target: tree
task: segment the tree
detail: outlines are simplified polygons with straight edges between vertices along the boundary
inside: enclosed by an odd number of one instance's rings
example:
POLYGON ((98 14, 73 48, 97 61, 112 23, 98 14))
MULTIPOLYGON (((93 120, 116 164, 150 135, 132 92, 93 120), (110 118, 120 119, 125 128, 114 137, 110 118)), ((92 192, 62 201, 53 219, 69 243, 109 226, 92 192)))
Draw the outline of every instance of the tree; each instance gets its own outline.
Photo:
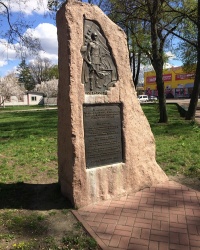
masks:
POLYGON ((135 88, 136 88, 139 82, 140 69, 141 63, 141 58, 142 54, 140 50, 139 51, 131 49, 130 51, 129 49, 130 57, 130 63, 132 71, 132 75, 135 88))
POLYGON ((41 84, 43 81, 47 81, 53 79, 58 79, 58 65, 52 65, 49 59, 45 58, 37 57, 36 59, 27 65, 26 60, 23 58, 21 62, 18 66, 17 68, 18 76, 18 81, 23 84, 26 89, 28 90, 32 90, 37 84, 41 84))
POLYGON ((36 85, 34 90, 39 92, 43 92, 45 96, 50 97, 57 97, 58 89, 58 80, 56 79, 52 79, 52 80, 44 82, 41 83, 36 85))
POLYGON ((33 89, 35 85, 34 86, 34 81, 29 68, 27 64, 26 65, 26 61, 27 60, 23 59, 22 60, 18 67, 17 66, 18 76, 18 80, 20 84, 21 82, 24 86, 26 90, 31 90, 33 89))
POLYGON ((41 92, 44 93, 44 94, 47 99, 47 105, 49 101, 49 98, 55 97, 53 98, 57 97, 58 91, 58 80, 56 79, 52 79, 52 80, 44 82, 40 83, 42 84, 37 84, 35 87, 35 91, 41 92))
POLYGON ((1 79, 0 86, 0 91, 1 101, 0 105, 4 104, 5 100, 9 100, 11 96, 15 96, 19 97, 24 94, 25 89, 19 85, 19 82, 18 82, 16 77, 14 73, 12 73, 1 79))
POLYGON ((47 78, 52 79, 58 79, 59 78, 58 65, 52 65, 47 71, 47 73, 49 77, 47 78))
POLYGON ((143 61, 144 57, 144 53, 142 53, 141 49, 138 47, 132 34, 132 30, 135 30, 136 33, 141 22, 135 20, 134 25, 132 21, 133 20, 127 20, 124 17, 123 13, 119 13, 114 11, 112 11, 113 7, 107 3, 108 4, 103 6, 106 11, 110 14, 108 14, 110 18, 122 28, 125 32, 127 37, 127 41, 129 53, 130 66, 132 71, 132 76, 135 87, 136 88, 139 82, 140 69, 141 63, 145 61, 143 61))
MULTIPOLYGON (((117 0, 110 0, 111 4, 111 17, 113 14, 118 17, 117 23, 126 23, 133 40, 137 45, 141 52, 146 54, 150 61, 155 71, 156 75, 156 81, 159 99, 159 109, 160 115, 159 122, 167 122, 168 118, 166 108, 165 92, 163 78, 163 67, 165 60, 165 50, 168 42, 172 33, 177 27, 177 23, 179 23, 183 20, 178 16, 173 13, 169 15, 169 7, 164 0, 159 0, 155 1, 149 0, 143 0, 139 1, 135 0, 127 0, 123 1, 117 0)), ((116 21, 115 17, 113 20, 116 21)))
MULTIPOLYGON (((64 0, 48 0, 48 6, 49 10, 53 12, 57 12, 61 6, 61 5, 67 1, 64 0)), ((90 4, 94 4, 101 8, 104 5, 109 1, 105 0, 88 0, 86 1, 90 4)), ((82 2, 82 0, 78 0, 81 2, 82 2)))
POLYGON ((31 74, 34 81, 34 84, 40 84, 45 81, 47 81, 57 76, 56 71, 56 67, 53 68, 53 67, 49 59, 47 58, 45 58, 37 57, 34 61, 29 64, 29 69, 31 74))
POLYGON ((191 70, 195 72, 194 86, 192 92, 188 110, 186 114, 186 120, 194 120, 200 91, 200 0, 187 0, 183 1, 182 5, 169 5, 172 11, 184 17, 184 21, 180 27, 173 34, 177 37, 182 40, 181 44, 178 49, 182 52, 182 59, 184 63, 184 67, 186 71, 191 70))
POLYGON ((27 49, 24 48, 28 48, 29 53, 33 53, 35 54, 41 48, 39 40, 34 37, 33 37, 31 33, 26 33, 26 35, 24 35, 25 31, 32 26, 24 20, 23 16, 23 12, 22 9, 24 4, 28 1, 27 0, 23 0, 23 4, 21 0, 16 0, 15 3, 19 5, 19 8, 21 5, 21 8, 17 15, 17 17, 13 18, 12 19, 11 7, 12 1, 10 0, 2 0, 4 1, 0 1, 0 10, 1 14, 0 23, 0 27, 2 27, 1 32, 1 39, 0 43, 4 39, 5 39, 9 42, 6 44, 13 44, 15 48, 18 53, 27 53, 27 49))
POLYGON ((197 26, 197 62, 196 72, 195 76, 194 85, 192 92, 189 106, 188 110, 186 114, 186 119, 189 120, 194 119, 196 110, 197 109, 198 99, 200 91, 200 0, 198 0, 198 9, 197 26))

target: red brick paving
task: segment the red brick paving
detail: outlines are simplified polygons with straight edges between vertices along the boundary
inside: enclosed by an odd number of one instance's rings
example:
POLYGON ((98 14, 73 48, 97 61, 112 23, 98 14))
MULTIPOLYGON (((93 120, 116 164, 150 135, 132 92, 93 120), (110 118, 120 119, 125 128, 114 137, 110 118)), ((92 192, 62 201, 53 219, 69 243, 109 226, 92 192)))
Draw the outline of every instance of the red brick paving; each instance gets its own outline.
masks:
POLYGON ((200 192, 188 188, 178 183, 172 181, 168 181, 163 184, 160 184, 153 187, 147 188, 139 192, 115 199, 109 201, 105 201, 90 205, 73 212, 78 219, 103 250, 166 250, 200 250, 200 192))

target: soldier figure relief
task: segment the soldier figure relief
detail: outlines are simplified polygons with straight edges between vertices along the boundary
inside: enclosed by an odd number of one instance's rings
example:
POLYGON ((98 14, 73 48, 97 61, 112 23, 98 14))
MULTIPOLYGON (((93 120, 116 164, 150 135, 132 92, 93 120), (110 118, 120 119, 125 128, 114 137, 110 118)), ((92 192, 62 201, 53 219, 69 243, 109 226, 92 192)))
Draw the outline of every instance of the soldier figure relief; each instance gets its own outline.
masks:
POLYGON ((82 82, 85 86, 85 93, 93 92, 91 93, 101 94, 107 92, 108 88, 113 86, 117 79, 117 74, 115 65, 110 53, 107 45, 106 40, 100 31, 100 27, 96 24, 89 20, 85 20, 85 25, 84 44, 81 50, 83 58, 82 82))

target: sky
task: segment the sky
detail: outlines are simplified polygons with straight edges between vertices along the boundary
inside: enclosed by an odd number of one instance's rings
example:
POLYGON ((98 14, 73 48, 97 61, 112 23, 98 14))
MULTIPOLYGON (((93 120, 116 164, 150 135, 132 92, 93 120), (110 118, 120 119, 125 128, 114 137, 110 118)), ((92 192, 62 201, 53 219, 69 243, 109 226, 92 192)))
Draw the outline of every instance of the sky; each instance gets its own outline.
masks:
MULTIPOLYGON (((58 51, 57 38, 57 32, 56 28, 55 21, 48 13, 47 4, 47 0, 39 0, 35 1, 27 0, 25 5, 23 2, 25 1, 19 1, 21 6, 14 1, 11 8, 12 11, 11 22, 15 20, 19 15, 19 6, 23 12, 23 16, 24 20, 31 24, 31 29, 26 30, 25 33, 30 31, 32 35, 40 40, 41 46, 44 49, 38 52, 41 57, 49 58, 53 64, 57 64, 58 62, 57 49, 58 51), (39 2, 39 8, 37 7, 39 2)), ((21 62, 21 58, 16 52, 13 45, 7 43, 7 41, 0 36, 0 77, 4 76, 16 69, 17 65, 21 62)), ((3 26, 0 27, 1 30, 6 30, 7 26, 7 22, 3 22, 3 26)), ((27 59, 27 63, 34 59, 34 56, 29 56, 27 59)), ((0 8, 0 12, 2 12, 3 8, 0 8)), ((15 46, 19 45, 16 42, 15 46)), ((9 2, 5 0, 4 3, 9 2)))
MULTIPOLYGON (((47 0, 25 0, 21 1, 15 0, 17 1, 12 1, 11 11, 12 10, 11 22, 15 20, 19 15, 20 9, 23 13, 24 20, 32 24, 32 28, 23 32, 30 32, 35 37, 39 39, 43 50, 39 51, 39 55, 45 58, 49 58, 53 64, 58 64, 58 57, 57 52, 58 48, 57 37, 57 32, 56 28, 55 21, 48 13, 47 4, 47 0)), ((4 76, 11 72, 15 71, 21 60, 19 56, 14 48, 12 44, 8 44, 6 40, 4 40, 0 35, 0 77, 4 76)), ((180 61, 175 59, 175 56, 170 52, 168 52, 169 57, 170 55, 169 65, 178 66, 182 65, 180 61)), ((3 22, 3 26, 0 26, 0 29, 6 30, 8 26, 7 22, 3 22)), ((27 63, 31 62, 34 58, 33 56, 29 56, 26 60, 27 63)), ((2 3, 9 4, 10 0, 4 0, 2 3)), ((0 15, 3 10, 0 6, 0 15)), ((19 45, 16 42, 15 46, 19 45)))

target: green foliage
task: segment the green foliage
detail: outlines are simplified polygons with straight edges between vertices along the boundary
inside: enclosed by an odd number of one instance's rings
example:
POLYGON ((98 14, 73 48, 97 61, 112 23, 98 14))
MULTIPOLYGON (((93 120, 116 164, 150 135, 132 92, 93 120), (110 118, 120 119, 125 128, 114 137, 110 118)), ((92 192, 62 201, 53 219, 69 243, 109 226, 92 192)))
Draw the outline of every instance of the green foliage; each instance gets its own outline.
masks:
POLYGON ((59 77, 58 69, 58 65, 54 65, 48 69, 47 72, 48 78, 49 80, 54 79, 58 79, 59 77))
MULTIPOLYGON (((48 0, 47 6, 49 10, 53 12, 57 12, 61 6, 65 1, 66 0, 48 0)), ((94 4, 99 6, 100 7, 105 3, 109 1, 106 0, 88 0, 83 2, 88 2, 90 4, 94 4)))
POLYGON ((184 0, 180 6, 180 3, 176 9, 177 12, 178 10, 178 14, 183 16, 183 20, 182 21, 179 25, 177 29, 177 33, 180 38, 181 38, 179 42, 175 51, 177 55, 182 61, 184 66, 184 70, 187 72, 191 72, 195 71, 196 67, 197 59, 197 38, 198 34, 197 15, 198 5, 197 7, 198 2, 195 0, 186 0, 185 2, 184 0))
POLYGON ((32 241, 28 242, 21 241, 21 242, 13 244, 12 250, 32 250, 36 247, 36 243, 32 241))
POLYGON ((183 63, 183 67, 186 72, 193 72, 196 70, 197 56, 197 33, 198 35, 197 26, 193 22, 185 20, 184 23, 185 24, 183 30, 182 29, 182 34, 186 40, 194 42, 192 43, 194 44, 189 43, 186 41, 180 41, 177 47, 176 53, 182 61, 183 63))
POLYGON ((37 57, 34 61, 34 62, 27 65, 25 59, 22 59, 21 63, 18 66, 18 81, 24 85, 25 89, 30 90, 28 91, 33 90, 36 85, 36 84, 40 84, 45 81, 48 81, 54 79, 58 79, 59 75, 58 74, 58 65, 51 65, 50 60, 46 58, 43 59, 39 57, 37 57))
POLYGON ((64 2, 63 0, 48 0, 47 6, 49 10, 54 12, 58 11, 58 10, 64 2))
POLYGON ((15 239, 15 238, 14 234, 10 233, 12 234, 0 234, 0 240, 4 239, 5 240, 8 242, 14 239, 15 239))
POLYGON ((24 59, 23 58, 20 64, 19 64, 17 68, 18 74, 18 81, 23 84, 26 90, 31 90, 33 89, 35 85, 34 80, 32 76, 29 68, 27 64, 26 65, 26 60, 24 59))
POLYGON ((31 235, 40 235, 45 233, 46 229, 46 227, 44 223, 43 222, 45 219, 45 217, 37 213, 33 213, 30 215, 26 215, 21 211, 15 211, 9 210, 3 213, 0 213, 0 220, 4 225, 9 231, 10 232, 20 235, 24 233, 31 235))
POLYGON ((87 249, 88 250, 92 250, 97 249, 97 245, 96 241, 92 238, 88 236, 84 233, 85 234, 75 234, 73 235, 69 234, 64 237, 63 238, 63 242, 66 247, 67 245, 67 249, 72 249, 83 250, 87 249))

